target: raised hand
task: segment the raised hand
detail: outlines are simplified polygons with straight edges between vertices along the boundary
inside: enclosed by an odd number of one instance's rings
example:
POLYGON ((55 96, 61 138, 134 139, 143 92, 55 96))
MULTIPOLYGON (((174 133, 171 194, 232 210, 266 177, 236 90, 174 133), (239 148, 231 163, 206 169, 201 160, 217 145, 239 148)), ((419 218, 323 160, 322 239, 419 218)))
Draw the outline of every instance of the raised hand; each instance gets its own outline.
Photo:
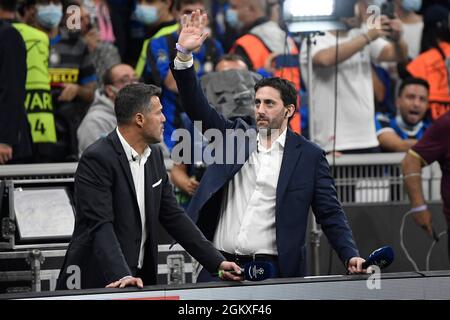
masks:
POLYGON ((208 33, 204 31, 208 21, 207 14, 201 14, 200 10, 196 10, 190 16, 184 15, 181 20, 181 24, 182 28, 178 40, 178 44, 183 47, 183 48, 192 52, 200 48, 203 43, 208 36, 208 33))

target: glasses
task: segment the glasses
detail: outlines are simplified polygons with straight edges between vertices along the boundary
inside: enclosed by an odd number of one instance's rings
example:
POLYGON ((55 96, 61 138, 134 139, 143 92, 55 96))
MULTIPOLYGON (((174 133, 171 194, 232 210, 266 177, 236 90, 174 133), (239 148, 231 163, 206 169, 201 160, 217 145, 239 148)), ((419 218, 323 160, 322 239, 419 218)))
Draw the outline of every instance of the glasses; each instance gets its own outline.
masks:
POLYGON ((123 86, 130 84, 134 84, 139 82, 139 79, 135 77, 130 78, 129 76, 125 76, 113 82, 113 84, 119 84, 123 86))

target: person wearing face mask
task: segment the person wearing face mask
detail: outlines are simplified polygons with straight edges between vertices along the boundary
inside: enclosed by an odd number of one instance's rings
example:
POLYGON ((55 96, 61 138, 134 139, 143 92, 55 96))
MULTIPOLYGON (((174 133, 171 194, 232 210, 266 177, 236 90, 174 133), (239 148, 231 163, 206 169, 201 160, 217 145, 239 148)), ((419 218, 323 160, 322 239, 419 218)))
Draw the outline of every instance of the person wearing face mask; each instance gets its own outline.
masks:
POLYGON ((11 24, 15 16, 17 0, 0 0, 0 105, 0 165, 31 156, 31 141, 24 104, 25 96, 27 69, 26 59, 27 55, 24 40, 19 33, 11 24))
MULTIPOLYGON (((358 0, 355 5, 355 17, 344 20, 348 25, 348 30, 327 32, 322 36, 315 37, 315 43, 312 47, 311 52, 313 66, 312 79, 312 90, 315 98, 314 111, 314 126, 316 131, 311 133, 316 143, 328 152, 353 153, 375 153, 380 151, 375 129, 374 118, 375 109, 374 102, 374 87, 372 77, 372 61, 387 61, 396 62, 407 61, 407 47, 402 38, 401 23, 398 19, 390 19, 383 15, 379 17, 379 26, 376 19, 369 19, 369 6, 374 2, 367 0, 358 0), (337 114, 335 123, 335 83, 336 64, 338 64, 337 114), (336 62, 336 43, 338 43, 338 54, 336 62), (388 36, 390 41, 386 40, 388 36)), ((306 71, 308 63, 305 40, 303 41, 301 52, 301 63, 303 75, 307 75, 306 71)))
MULTIPOLYGON (((178 100, 178 90, 176 84, 169 67, 170 62, 176 56, 176 42, 179 34, 178 30, 167 35, 151 40, 148 47, 147 58, 142 79, 145 83, 152 84, 162 87, 162 93, 161 100, 164 107, 163 112, 166 118, 164 130, 164 142, 171 151, 177 141, 172 141, 171 136, 175 129, 181 128, 185 127, 183 121, 183 111, 178 100)), ((194 53, 194 57, 197 74, 201 77, 202 75, 213 71, 215 62, 224 54, 223 49, 220 43, 214 37, 208 37, 204 44, 194 53)), ((174 14, 180 19, 185 15, 189 15, 196 10, 206 11, 205 0, 175 0, 174 5, 174 14)))
MULTIPOLYGON (((26 86, 25 107, 27 111, 27 116, 30 128, 32 142, 33 154, 29 160, 33 162, 47 162, 51 157, 56 141, 56 129, 50 87, 50 81, 47 62, 49 57, 49 39, 47 34, 30 25, 18 21, 14 21, 13 26, 19 31, 23 38, 27 49, 27 73, 26 86)), ((32 9, 25 3, 19 8, 19 12, 24 16, 24 12, 28 12, 32 9)))
MULTIPOLYGON (((93 100, 96 83, 96 77, 95 68, 91 60, 88 48, 82 37, 80 26, 75 23, 70 13, 66 9, 73 5, 79 7, 79 3, 74 1, 64 2, 64 8, 60 0, 27 0, 28 6, 26 16, 35 23, 37 27, 48 35, 50 39, 50 53, 48 65, 51 84, 51 89, 53 108, 55 114, 57 142, 46 161, 51 162, 72 161, 77 159, 78 149, 77 151, 76 131, 90 104, 93 100), (67 15, 63 16, 64 11, 67 15)), ((40 131, 45 132, 45 127, 40 131)))
POLYGON ((422 5, 422 0, 395 0, 396 12, 398 16, 402 23, 404 35, 404 39, 408 46, 408 57, 412 59, 416 58, 420 52, 420 47, 423 29, 424 27, 423 17, 417 13, 421 9, 422 5))
POLYGON ((138 77, 142 76, 146 62, 148 46, 149 42, 153 39, 170 34, 177 31, 179 27, 179 25, 173 16, 171 11, 173 7, 173 0, 140 0, 136 7, 135 14, 137 19, 144 24, 150 26, 152 29, 152 36, 144 41, 140 55, 135 70, 138 77))

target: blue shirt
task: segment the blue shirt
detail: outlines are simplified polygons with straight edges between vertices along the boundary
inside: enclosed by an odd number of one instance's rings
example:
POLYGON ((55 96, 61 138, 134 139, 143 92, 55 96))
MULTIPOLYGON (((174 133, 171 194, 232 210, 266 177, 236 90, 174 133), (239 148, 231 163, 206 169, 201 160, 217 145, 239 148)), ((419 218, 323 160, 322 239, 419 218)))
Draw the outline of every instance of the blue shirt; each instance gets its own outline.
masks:
POLYGON ((391 131, 392 130, 403 140, 410 139, 414 139, 419 140, 423 135, 425 131, 429 126, 429 124, 426 120, 421 121, 414 126, 410 126, 404 123, 404 122, 400 114, 394 117, 389 115, 377 112, 375 115, 375 124, 376 132, 377 136, 387 130, 391 131))

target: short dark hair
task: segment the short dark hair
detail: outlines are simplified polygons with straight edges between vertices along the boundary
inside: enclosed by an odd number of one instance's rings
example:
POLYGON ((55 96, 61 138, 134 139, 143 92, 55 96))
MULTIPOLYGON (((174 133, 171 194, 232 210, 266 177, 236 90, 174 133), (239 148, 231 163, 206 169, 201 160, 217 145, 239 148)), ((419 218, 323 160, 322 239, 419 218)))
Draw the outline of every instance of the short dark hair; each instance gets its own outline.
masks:
POLYGON ((281 98, 283 102, 284 106, 293 105, 297 108, 297 91, 293 83, 287 80, 277 77, 270 78, 264 78, 260 80, 255 84, 254 88, 256 93, 261 87, 271 87, 279 91, 281 98))
POLYGON ((398 92, 398 96, 399 98, 402 94, 406 86, 411 85, 420 85, 426 88, 429 93, 430 87, 429 82, 425 80, 420 78, 415 78, 411 77, 403 80, 399 88, 398 92))
POLYGON ((180 11, 182 5, 187 5, 200 3, 206 5, 205 2, 205 0, 174 0, 173 7, 178 11, 180 11))
POLYGON ((112 75, 112 71, 115 67, 119 65, 121 63, 118 63, 114 64, 106 70, 102 76, 103 85, 112 85, 113 83, 112 75))
POLYGON ((135 84, 130 84, 121 89, 117 95, 114 106, 117 122, 120 125, 126 124, 130 122, 135 114, 140 112, 145 114, 145 111, 150 111, 150 100, 152 96, 159 96, 161 93, 161 89, 158 87, 153 85, 149 85, 141 83, 135 84))
POLYGON ((17 8, 18 0, 0 0, 0 8, 6 11, 11 12, 15 12, 17 8))

